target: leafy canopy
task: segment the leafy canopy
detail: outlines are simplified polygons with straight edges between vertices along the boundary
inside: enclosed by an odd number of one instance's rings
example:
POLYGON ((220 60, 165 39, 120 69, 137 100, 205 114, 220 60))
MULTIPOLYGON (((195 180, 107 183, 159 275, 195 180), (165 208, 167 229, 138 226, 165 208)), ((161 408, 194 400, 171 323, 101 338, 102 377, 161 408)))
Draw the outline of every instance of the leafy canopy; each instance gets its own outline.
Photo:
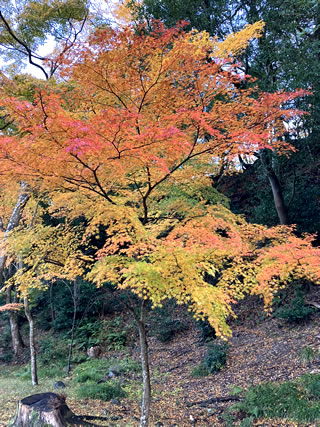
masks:
POLYGON ((233 161, 241 154, 249 155, 263 147, 285 152, 292 148, 281 137, 285 131, 284 122, 302 114, 298 110, 285 109, 285 104, 305 92, 267 94, 258 92, 256 88, 244 89, 240 82, 249 77, 238 73, 236 57, 246 46, 250 39, 261 34, 263 23, 259 22, 220 42, 204 32, 185 33, 182 25, 168 30, 160 23, 154 23, 151 34, 142 26, 137 33, 129 26, 122 29, 101 29, 92 34, 88 40, 67 53, 60 73, 69 83, 55 88, 49 85, 38 90, 32 103, 4 94, 1 106, 15 122, 19 134, 2 135, 0 139, 0 172, 5 179, 25 180, 49 193, 53 210, 59 215, 72 219, 81 216, 87 220, 80 241, 72 235, 72 228, 65 233, 38 227, 38 240, 30 234, 15 240, 25 241, 20 248, 11 243, 13 254, 26 248, 23 261, 29 265, 19 277, 20 288, 42 277, 84 275, 80 251, 91 245, 92 267, 87 277, 99 285, 108 280, 131 290, 158 306, 166 298, 174 298, 180 303, 188 303, 198 318, 206 317, 219 334, 229 334, 225 319, 232 313, 231 304, 251 291, 265 295, 267 305, 271 295, 283 283, 277 279, 290 280, 291 275, 307 275, 319 281, 317 250, 312 248, 312 238, 294 239, 290 229, 277 228, 268 230, 261 226, 250 225, 223 206, 223 198, 207 197, 211 176, 217 173, 224 158, 233 161), (284 261, 282 249, 288 242, 300 251, 302 257, 289 256, 284 261), (58 245, 60 249, 44 255, 50 248, 40 242, 47 234, 53 246, 58 245))

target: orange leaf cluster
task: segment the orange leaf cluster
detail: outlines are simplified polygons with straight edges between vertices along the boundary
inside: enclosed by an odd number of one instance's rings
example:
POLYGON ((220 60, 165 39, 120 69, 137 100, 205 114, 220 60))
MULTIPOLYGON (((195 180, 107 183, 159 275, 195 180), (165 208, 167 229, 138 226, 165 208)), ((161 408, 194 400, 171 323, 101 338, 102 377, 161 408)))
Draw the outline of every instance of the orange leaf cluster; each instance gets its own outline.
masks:
MULTIPOLYGON (((197 199, 195 191, 184 191, 185 199, 170 201, 165 209, 159 207, 179 185, 197 188, 197 182, 205 183, 208 176, 222 160, 234 161, 240 155, 250 156, 255 151, 267 148, 284 152, 292 149, 281 137, 285 131, 284 122, 302 113, 294 109, 286 109, 284 104, 308 92, 264 94, 253 87, 243 88, 242 81, 249 77, 239 74, 234 56, 243 49, 251 38, 261 34, 263 24, 258 22, 220 43, 204 32, 184 33, 183 25, 167 30, 161 23, 155 24, 153 32, 149 34, 143 26, 137 33, 130 26, 120 29, 101 29, 92 34, 87 42, 79 45, 65 59, 62 77, 67 78, 68 84, 38 90, 32 103, 4 95, 0 105, 14 121, 19 131, 17 135, 0 135, 0 175, 37 183, 51 198, 53 207, 62 215, 86 216, 87 228, 82 236, 83 244, 104 233, 105 244, 96 253, 96 262, 89 275, 90 279, 98 284, 108 280, 118 283, 120 287, 133 289, 141 298, 150 298, 154 305, 160 305, 165 298, 174 298, 181 303, 188 303, 199 318, 206 316, 220 334, 229 334, 226 319, 232 312, 231 303, 251 292, 263 294, 267 305, 277 288, 276 281, 288 280, 290 276, 318 278, 318 250, 311 247, 311 237, 300 239, 294 237, 290 229, 279 228, 268 230, 261 226, 250 225, 223 207, 208 207, 204 198, 197 199), (188 197, 194 201, 188 207, 188 197)), ((28 238, 32 281, 40 270, 45 278, 58 274, 73 277, 83 272, 83 261, 79 255, 78 244, 68 246, 66 235, 43 228, 43 235, 59 236, 60 241, 53 242, 59 257, 52 259, 49 247, 36 240, 34 235, 28 238), (39 268, 46 258, 55 262, 60 272, 39 268), (39 257, 34 249, 39 247, 39 257)))
POLYGON ((17 303, 9 303, 2 306, 0 306, 0 312, 9 311, 20 311, 23 306, 23 304, 17 303))

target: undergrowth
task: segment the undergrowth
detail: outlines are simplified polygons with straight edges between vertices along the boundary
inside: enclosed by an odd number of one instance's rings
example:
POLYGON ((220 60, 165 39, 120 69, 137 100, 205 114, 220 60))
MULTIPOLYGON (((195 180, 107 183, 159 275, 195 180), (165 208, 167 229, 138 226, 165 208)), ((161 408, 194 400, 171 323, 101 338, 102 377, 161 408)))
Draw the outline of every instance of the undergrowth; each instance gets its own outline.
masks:
POLYGON ((131 372, 139 372, 141 368, 140 367, 139 363, 132 359, 128 358, 122 360, 108 359, 99 359, 89 360, 79 365, 74 369, 73 374, 73 380, 75 383, 96 382, 107 376, 110 369, 116 370, 119 375, 123 375, 127 374, 131 372))
POLYGON ((122 388, 120 382, 114 382, 112 380, 101 384, 91 383, 86 383, 81 385, 76 391, 76 395, 81 399, 93 399, 107 401, 117 398, 125 397, 126 395, 125 391, 122 388))
POLYGON ((203 359, 203 362, 197 366, 192 370, 191 375, 195 377, 201 377, 206 376, 219 371, 226 365, 227 358, 228 346, 226 343, 221 343, 212 343, 207 346, 207 351, 203 359))
POLYGON ((225 418, 229 426, 233 425, 231 421, 232 414, 245 413, 248 417, 239 424, 243 427, 251 420, 255 418, 274 419, 278 418, 296 422, 307 423, 311 423, 320 419, 320 374, 307 374, 295 380, 279 383, 268 382, 253 386, 248 389, 244 397, 244 400, 232 406, 230 412, 226 414, 225 418))

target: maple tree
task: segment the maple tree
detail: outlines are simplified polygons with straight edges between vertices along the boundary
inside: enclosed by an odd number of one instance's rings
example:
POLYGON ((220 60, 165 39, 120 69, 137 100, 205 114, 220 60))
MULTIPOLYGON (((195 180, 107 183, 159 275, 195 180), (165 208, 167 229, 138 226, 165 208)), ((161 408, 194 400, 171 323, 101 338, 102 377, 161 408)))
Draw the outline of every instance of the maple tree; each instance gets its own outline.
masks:
POLYGON ((30 286, 41 286, 41 279, 64 277, 72 280, 86 273, 86 268, 90 268, 87 278, 99 285, 110 280, 122 288, 129 288, 141 298, 140 314, 134 313, 139 329, 144 388, 141 421, 142 426, 148 425, 151 392, 145 324, 147 300, 155 307, 168 298, 174 298, 180 303, 186 303, 198 318, 207 318, 220 336, 231 334, 225 319, 232 314, 232 303, 250 293, 262 294, 268 307, 273 293, 292 277, 307 276, 319 282, 319 250, 312 247, 312 237, 296 238, 290 228, 267 229, 261 226, 247 224, 244 219, 233 214, 217 200, 207 201, 211 185, 210 176, 217 174, 224 159, 235 162, 240 154, 249 156, 260 149, 276 149, 284 153, 293 148, 280 137, 285 131, 284 122, 302 114, 297 110, 285 108, 285 104, 308 93, 303 91, 270 93, 259 93, 255 87, 245 88, 239 83, 250 77, 238 73, 238 65, 235 59, 252 38, 261 35, 264 23, 258 22, 220 42, 203 32, 184 33, 183 24, 167 31, 161 23, 155 23, 151 34, 142 26, 137 33, 129 26, 122 29, 100 29, 66 56, 59 76, 68 83, 38 89, 32 102, 4 95, 0 105, 14 121, 19 131, 18 135, 2 135, 0 139, 0 170, 3 177, 35 184, 49 196, 55 214, 71 219, 86 217, 86 228, 79 233, 72 226, 61 229, 37 225, 20 234, 17 229, 8 240, 7 253, 18 254, 22 252, 25 268, 12 278, 24 295, 30 286), (95 248, 95 255, 89 257, 83 248, 103 233, 103 246, 95 248))

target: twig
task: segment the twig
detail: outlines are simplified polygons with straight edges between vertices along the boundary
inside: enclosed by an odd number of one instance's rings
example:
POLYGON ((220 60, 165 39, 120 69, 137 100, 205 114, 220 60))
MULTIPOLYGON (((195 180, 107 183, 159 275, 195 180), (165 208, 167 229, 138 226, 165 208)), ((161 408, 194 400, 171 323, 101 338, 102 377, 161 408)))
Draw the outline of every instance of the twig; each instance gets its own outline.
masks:
POLYGON ((187 401, 186 406, 189 407, 197 405, 205 406, 214 403, 224 402, 235 401, 241 401, 242 399, 236 396, 227 396, 225 397, 220 397, 212 398, 205 400, 193 402, 188 402, 187 401))

